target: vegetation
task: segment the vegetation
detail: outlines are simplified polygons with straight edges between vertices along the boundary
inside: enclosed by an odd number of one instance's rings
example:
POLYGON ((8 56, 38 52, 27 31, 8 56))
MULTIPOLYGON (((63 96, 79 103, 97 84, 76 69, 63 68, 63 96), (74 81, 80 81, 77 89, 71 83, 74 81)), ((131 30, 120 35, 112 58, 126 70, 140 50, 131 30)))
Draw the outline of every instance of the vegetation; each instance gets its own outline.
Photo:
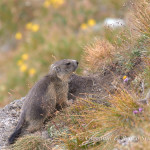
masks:
MULTIPOLYGON (((150 4, 148 0, 138 0, 131 3, 126 0, 102 0, 100 3, 98 0, 88 1, 90 0, 75 2, 71 0, 47 0, 43 3, 36 3, 32 0, 29 2, 21 1, 7 2, 3 0, 0 3, 0 37, 4 43, 8 41, 8 37, 12 38, 15 43, 14 51, 2 52, 3 57, 0 61, 1 72, 2 72, 0 84, 0 104, 4 105, 10 101, 25 95, 31 86, 42 76, 46 73, 51 62, 57 59, 69 58, 78 59, 81 63, 81 69, 91 72, 97 72, 102 73, 107 69, 113 67, 117 68, 112 71, 114 75, 113 78, 120 81, 114 94, 110 96, 109 102, 110 106, 105 106, 86 99, 78 99, 75 104, 59 113, 53 120, 56 130, 60 130, 65 127, 67 131, 63 131, 55 137, 54 141, 58 144, 67 149, 73 150, 80 149, 111 149, 115 148, 130 149, 149 149, 149 135, 150 109, 149 105, 141 105, 137 100, 144 97, 150 87, 150 4), (106 17, 116 17, 129 18, 125 27, 117 28, 106 28, 101 25, 106 17), (133 142, 125 147, 117 142, 125 137, 133 136, 138 137, 138 142, 133 142), (58 127, 62 123, 62 127, 58 127)), ((29 149, 42 149, 38 147, 39 143, 43 145, 46 142, 39 138, 25 136, 18 141, 14 147, 20 146, 29 149), (32 144, 28 148, 25 146, 30 140, 32 144)), ((77 73, 82 73, 82 70, 78 70, 77 73)), ((51 127, 47 130, 51 131, 51 127)))
POLYGON ((21 150, 19 149, 28 150, 37 150, 35 149, 40 150, 46 150, 51 149, 51 142, 47 140, 42 139, 41 137, 35 136, 26 136, 24 137, 19 139, 11 148, 11 149, 16 150, 21 150))

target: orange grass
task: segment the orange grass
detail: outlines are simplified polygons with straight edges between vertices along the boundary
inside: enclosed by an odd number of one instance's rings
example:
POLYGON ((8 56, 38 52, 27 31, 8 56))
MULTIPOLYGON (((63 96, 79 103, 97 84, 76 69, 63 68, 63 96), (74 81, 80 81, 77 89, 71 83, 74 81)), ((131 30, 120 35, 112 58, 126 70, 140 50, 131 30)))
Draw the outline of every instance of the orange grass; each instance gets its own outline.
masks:
POLYGON ((47 140, 40 138, 42 137, 27 135, 29 136, 26 136, 19 138, 16 142, 11 148, 11 149, 16 150, 51 150, 51 142, 47 140))
POLYGON ((103 39, 101 40, 96 39, 92 44, 86 46, 84 49, 85 52, 84 57, 85 66, 89 68, 89 69, 93 71, 97 71, 101 68, 100 67, 106 68, 105 67, 108 63, 112 62, 113 57, 114 53, 114 49, 113 45, 108 42, 108 41, 103 39))
POLYGON ((138 1, 134 2, 132 6, 133 6, 133 16, 134 20, 133 23, 137 31, 149 37, 150 37, 150 2, 147 0, 136 0, 138 1))
POLYGON ((136 121, 139 116, 134 116, 136 115, 132 112, 140 107, 138 103, 136 101, 136 96, 133 95, 124 90, 121 90, 114 95, 113 95, 109 101, 111 107, 109 107, 99 104, 92 102, 87 103, 87 100, 78 100, 76 104, 70 108, 63 115, 62 113, 61 118, 65 119, 66 122, 70 132, 69 134, 65 134, 65 138, 61 137, 60 140, 64 142, 67 146, 68 149, 77 149, 90 148, 94 146, 95 148, 100 147, 106 146, 106 149, 116 143, 115 139, 119 138, 124 135, 127 135, 132 127, 134 127, 136 121), (110 142, 110 140, 112 141, 114 142, 110 142))

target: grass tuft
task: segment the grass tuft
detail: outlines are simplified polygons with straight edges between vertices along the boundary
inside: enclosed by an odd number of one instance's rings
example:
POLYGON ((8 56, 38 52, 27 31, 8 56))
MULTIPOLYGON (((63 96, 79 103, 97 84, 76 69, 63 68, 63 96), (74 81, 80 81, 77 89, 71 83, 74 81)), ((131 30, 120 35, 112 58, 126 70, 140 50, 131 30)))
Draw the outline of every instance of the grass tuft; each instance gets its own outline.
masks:
POLYGON ((89 68, 90 70, 95 71, 99 71, 100 68, 105 68, 106 66, 107 65, 112 62, 113 57, 114 53, 114 49, 115 49, 112 44, 111 44, 106 40, 103 39, 101 40, 96 39, 92 44, 86 46, 84 50, 85 51, 84 58, 85 66, 89 68))
POLYGON ((51 145, 50 141, 42 139, 41 137, 31 135, 31 136, 29 135, 27 136, 26 136, 19 138, 16 142, 12 147, 13 150, 51 150, 51 145))
POLYGON ((134 127, 136 121, 140 120, 141 114, 135 115, 134 111, 139 109, 139 105, 136 101, 137 98, 132 94, 131 94, 124 90, 120 90, 114 95, 112 95, 110 100, 109 101, 111 107, 106 106, 82 99, 83 100, 78 100, 77 104, 76 104, 71 108, 69 108, 67 112, 66 111, 64 115, 62 115, 66 121, 69 128, 70 133, 65 135, 63 139, 62 136, 60 139, 67 145, 68 149, 85 149, 93 147, 94 148, 102 148, 107 149, 112 148, 114 144, 115 146, 116 141, 124 136, 127 136, 130 131, 130 129, 134 127))
POLYGON ((144 35, 148 37, 150 37, 150 14, 149 16, 150 12, 150 4, 148 0, 138 0, 132 4, 133 8, 133 15, 134 19, 133 24, 138 32, 143 34, 144 35))

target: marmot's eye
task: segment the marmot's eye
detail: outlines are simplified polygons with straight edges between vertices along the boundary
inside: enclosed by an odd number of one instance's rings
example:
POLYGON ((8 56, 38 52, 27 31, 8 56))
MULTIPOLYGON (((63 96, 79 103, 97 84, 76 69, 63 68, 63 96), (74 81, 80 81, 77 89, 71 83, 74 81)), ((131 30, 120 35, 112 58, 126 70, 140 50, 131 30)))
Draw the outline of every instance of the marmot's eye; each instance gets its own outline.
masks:
POLYGON ((67 63, 66 64, 66 65, 70 65, 72 63, 69 62, 67 63))

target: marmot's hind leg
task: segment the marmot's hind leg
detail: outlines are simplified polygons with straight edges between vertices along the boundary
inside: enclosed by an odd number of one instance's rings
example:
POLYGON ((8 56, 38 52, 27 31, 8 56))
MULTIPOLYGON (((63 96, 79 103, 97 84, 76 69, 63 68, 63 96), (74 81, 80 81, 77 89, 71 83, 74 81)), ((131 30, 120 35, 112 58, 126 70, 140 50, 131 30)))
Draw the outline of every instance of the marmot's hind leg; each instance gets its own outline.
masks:
POLYGON ((72 103, 73 102, 65 101, 64 102, 60 104, 56 104, 56 109, 58 110, 62 110, 62 109, 67 107, 71 105, 72 103))
POLYGON ((42 127, 43 121, 43 119, 39 120, 32 120, 29 125, 27 129, 27 132, 32 133, 38 130, 42 127))

